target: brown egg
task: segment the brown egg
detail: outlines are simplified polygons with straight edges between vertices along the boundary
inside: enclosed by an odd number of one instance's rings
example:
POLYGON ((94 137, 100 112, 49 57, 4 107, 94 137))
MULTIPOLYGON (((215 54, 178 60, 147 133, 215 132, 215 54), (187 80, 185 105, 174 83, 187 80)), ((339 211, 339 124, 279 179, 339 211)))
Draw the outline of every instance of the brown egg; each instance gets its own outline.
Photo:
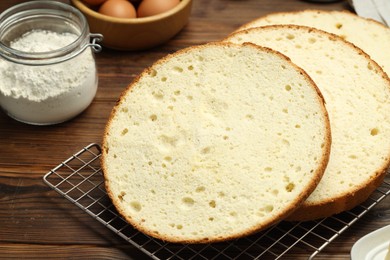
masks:
POLYGON ((143 0, 140 4, 137 10, 137 16, 140 17, 144 17, 156 15, 167 11, 171 9, 180 3, 180 0, 143 0))
POLYGON ((107 0, 84 0, 82 1, 90 5, 99 5, 106 1, 107 0))
POLYGON ((136 11, 134 7, 129 1, 125 0, 108 0, 102 4, 98 11, 100 13, 108 16, 120 18, 136 18, 136 11))

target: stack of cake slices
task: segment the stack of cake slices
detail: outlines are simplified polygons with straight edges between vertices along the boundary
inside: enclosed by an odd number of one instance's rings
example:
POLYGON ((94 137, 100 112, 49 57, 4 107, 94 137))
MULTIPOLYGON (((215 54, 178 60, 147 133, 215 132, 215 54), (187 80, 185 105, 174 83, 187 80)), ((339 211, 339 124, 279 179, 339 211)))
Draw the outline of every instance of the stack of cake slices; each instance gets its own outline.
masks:
POLYGON ((361 203, 382 183, 390 163, 390 79, 386 73, 390 68, 390 54, 384 46, 390 46, 390 28, 347 12, 307 10, 302 12, 269 14, 244 25, 221 41, 182 49, 159 60, 136 77, 122 94, 107 123, 102 144, 102 166, 107 191, 118 212, 135 228, 155 238, 178 243, 201 243, 218 242, 241 237, 263 230, 283 220, 304 221, 327 217, 352 208, 361 203))

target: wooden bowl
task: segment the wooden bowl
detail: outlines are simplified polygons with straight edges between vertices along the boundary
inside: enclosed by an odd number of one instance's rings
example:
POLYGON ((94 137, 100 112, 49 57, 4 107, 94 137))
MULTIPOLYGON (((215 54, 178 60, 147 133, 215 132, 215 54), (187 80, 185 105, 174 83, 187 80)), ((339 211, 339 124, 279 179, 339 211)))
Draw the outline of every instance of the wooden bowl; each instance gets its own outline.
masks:
POLYGON ((72 4, 84 14, 89 24, 90 31, 94 33, 101 33, 104 37, 102 44, 109 48, 120 50, 145 50, 162 44, 166 42, 178 33, 188 22, 191 11, 192 4, 192 0, 183 0, 176 6, 170 10, 160 14, 148 17, 123 19, 112 17, 100 14, 96 10, 79 0, 71 0, 72 4))

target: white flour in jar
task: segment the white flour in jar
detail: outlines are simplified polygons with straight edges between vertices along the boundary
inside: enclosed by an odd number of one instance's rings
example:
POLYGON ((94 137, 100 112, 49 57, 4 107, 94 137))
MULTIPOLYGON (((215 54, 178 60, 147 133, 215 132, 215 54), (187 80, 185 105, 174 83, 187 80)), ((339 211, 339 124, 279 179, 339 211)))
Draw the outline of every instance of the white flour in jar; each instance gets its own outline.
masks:
MULTIPOLYGON (((4 60, 0 60, 0 104, 9 115, 21 121, 34 124, 51 124, 63 122, 75 116, 84 110, 91 102, 96 94, 97 84, 97 77, 95 64, 91 49, 87 48, 83 53, 67 61, 56 64, 50 65, 31 66, 18 64, 4 60)), ((57 50, 70 44, 77 39, 77 35, 69 33, 59 33, 42 30, 32 30, 11 43, 10 47, 20 51, 33 53, 57 50)))

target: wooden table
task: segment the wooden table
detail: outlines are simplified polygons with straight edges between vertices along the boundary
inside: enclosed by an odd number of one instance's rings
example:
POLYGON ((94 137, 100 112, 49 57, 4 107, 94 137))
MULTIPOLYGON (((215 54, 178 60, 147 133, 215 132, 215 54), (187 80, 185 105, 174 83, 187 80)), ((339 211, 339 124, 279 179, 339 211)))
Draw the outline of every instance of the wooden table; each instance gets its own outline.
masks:
MULTIPOLYGON (((294 0, 194 0, 193 11, 189 23, 181 33, 164 45, 147 51, 133 52, 120 52, 104 48, 102 52, 96 55, 99 74, 99 87, 96 97, 90 107, 75 119, 58 125, 48 126, 33 126, 17 122, 0 111, 0 259, 57 259, 61 258, 82 259, 132 259, 145 258, 143 253, 96 221, 47 186, 42 180, 43 175, 71 155, 90 143, 100 143, 104 127, 110 111, 120 94, 136 75, 159 58, 167 54, 188 46, 220 40, 239 26, 257 17, 276 11, 287 11, 307 9, 341 10, 350 8, 346 1, 341 1, 325 4, 294 0)), ((316 259, 348 259, 352 245, 362 236, 376 229, 390 224, 390 201, 388 197, 333 242, 320 255, 316 259)), ((0 12, 24 0, 1 0, 0 12)), ((304 259, 292 250, 290 255, 292 259, 304 259)))

